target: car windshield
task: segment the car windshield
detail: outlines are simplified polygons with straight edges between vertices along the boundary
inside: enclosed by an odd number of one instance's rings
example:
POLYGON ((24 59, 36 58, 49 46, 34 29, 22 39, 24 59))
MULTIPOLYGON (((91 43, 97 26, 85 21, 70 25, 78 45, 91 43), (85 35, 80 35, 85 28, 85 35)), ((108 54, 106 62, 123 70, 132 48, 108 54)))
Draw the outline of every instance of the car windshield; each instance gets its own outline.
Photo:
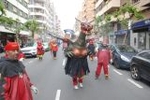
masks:
POLYGON ((48 46, 48 43, 43 43, 43 46, 48 46))
POLYGON ((117 48, 118 48, 120 52, 126 52, 135 53, 137 51, 135 49, 130 46, 124 45, 118 45, 117 48))
POLYGON ((36 43, 28 43, 23 47, 31 47, 36 46, 36 43))

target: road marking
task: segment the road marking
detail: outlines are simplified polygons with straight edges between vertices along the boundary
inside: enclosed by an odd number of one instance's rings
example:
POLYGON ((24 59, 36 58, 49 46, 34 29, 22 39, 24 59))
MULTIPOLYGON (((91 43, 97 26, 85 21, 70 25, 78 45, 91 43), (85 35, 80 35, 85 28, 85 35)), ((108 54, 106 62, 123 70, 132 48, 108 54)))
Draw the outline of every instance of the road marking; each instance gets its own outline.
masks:
POLYGON ((34 61, 30 61, 27 63, 32 63, 34 61))
POLYGON ((56 93, 56 95, 55 100, 60 100, 60 96, 61 90, 59 88, 56 93))
POLYGON ((139 88, 144 88, 142 86, 130 79, 127 80, 139 88))
POLYGON ((118 71, 114 69, 113 71, 120 75, 124 75, 118 71))

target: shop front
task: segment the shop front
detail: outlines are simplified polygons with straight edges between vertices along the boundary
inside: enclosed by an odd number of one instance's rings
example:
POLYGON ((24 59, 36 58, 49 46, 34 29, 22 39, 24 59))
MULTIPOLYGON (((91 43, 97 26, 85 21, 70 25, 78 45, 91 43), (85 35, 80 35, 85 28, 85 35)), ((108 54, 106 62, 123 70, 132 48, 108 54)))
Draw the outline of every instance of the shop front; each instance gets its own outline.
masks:
POLYGON ((129 35, 130 31, 128 30, 119 30, 115 32, 115 43, 118 44, 125 44, 130 45, 130 33, 129 35))
POLYGON ((6 27, 0 26, 0 41, 4 47, 8 41, 12 41, 11 42, 15 41, 15 33, 6 29, 4 28, 6 27))
POLYGON ((146 19, 146 20, 139 21, 135 23, 132 24, 132 28, 133 36, 135 33, 137 37, 134 39, 138 41, 136 43, 137 45, 137 49, 142 50, 146 49, 150 49, 150 19, 146 19))

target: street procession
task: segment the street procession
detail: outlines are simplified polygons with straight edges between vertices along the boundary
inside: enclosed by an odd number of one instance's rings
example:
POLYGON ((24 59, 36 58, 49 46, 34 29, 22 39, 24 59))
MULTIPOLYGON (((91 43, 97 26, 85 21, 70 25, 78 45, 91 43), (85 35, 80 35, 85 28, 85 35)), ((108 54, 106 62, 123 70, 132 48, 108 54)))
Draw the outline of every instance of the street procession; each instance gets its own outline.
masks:
POLYGON ((0 0, 0 100, 149 100, 150 96, 150 12, 150 0, 0 0))

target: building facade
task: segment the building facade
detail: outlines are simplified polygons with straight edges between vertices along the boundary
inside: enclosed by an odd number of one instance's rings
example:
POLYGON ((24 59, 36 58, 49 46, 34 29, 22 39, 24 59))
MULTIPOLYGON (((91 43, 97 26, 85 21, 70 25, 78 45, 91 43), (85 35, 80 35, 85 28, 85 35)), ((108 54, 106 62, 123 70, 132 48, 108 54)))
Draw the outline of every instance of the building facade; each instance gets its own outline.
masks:
POLYGON ((53 5, 50 0, 30 0, 29 7, 28 5, 29 11, 29 17, 30 19, 34 19, 38 22, 40 26, 39 27, 41 31, 39 31, 40 37, 44 40, 46 39, 47 35, 47 33, 52 32, 54 32, 54 18, 55 16, 54 9, 53 5))
MULTIPOLYGON (((28 6, 27 6, 29 2, 28 0, 2 0, 3 3, 5 7, 6 15, 3 15, 9 18, 12 18, 14 20, 18 19, 20 23, 21 24, 25 23, 27 21, 28 17, 28 6)), ((0 39, 4 46, 7 42, 8 41, 15 41, 15 32, 11 31, 7 29, 6 28, 4 25, 0 25, 0 39)), ((26 41, 27 37, 29 34, 29 32, 25 31, 21 31, 20 34, 20 38, 22 38, 22 41, 20 42, 26 41)))
MULTIPOLYGON (((95 7, 94 9, 95 5, 95 0, 83 0, 82 7, 82 8, 77 17, 77 19, 81 20, 82 21, 89 21, 87 22, 94 20, 95 18, 95 7)), ((76 31, 79 31, 80 29, 80 22, 78 21, 76 21, 75 28, 76 31)))
POLYGON ((137 49, 140 50, 146 49, 150 49, 150 0, 131 0, 131 2, 134 6, 138 8, 144 17, 144 19, 140 20, 132 20, 132 26, 131 24, 132 30, 131 38, 132 37, 130 42, 131 46, 132 46, 137 49))
MULTIPOLYGON (((129 16, 126 16, 126 19, 130 19, 129 24, 128 22, 128 26, 125 30, 118 22, 114 20, 115 19, 111 20, 112 27, 112 31, 113 32, 109 33, 109 39, 111 43, 115 43, 120 44, 124 43, 124 40, 126 36, 126 40, 125 43, 132 46, 136 49, 150 49, 150 43, 149 34, 150 28, 149 30, 150 24, 149 25, 150 13, 150 1, 148 0, 130 0, 129 2, 141 12, 144 17, 144 19, 142 20, 136 20, 133 18, 129 18, 129 16)), ((96 0, 95 8, 95 12, 96 16, 101 16, 101 17, 106 14, 111 14, 121 7, 122 6, 128 1, 124 0, 96 0)))

